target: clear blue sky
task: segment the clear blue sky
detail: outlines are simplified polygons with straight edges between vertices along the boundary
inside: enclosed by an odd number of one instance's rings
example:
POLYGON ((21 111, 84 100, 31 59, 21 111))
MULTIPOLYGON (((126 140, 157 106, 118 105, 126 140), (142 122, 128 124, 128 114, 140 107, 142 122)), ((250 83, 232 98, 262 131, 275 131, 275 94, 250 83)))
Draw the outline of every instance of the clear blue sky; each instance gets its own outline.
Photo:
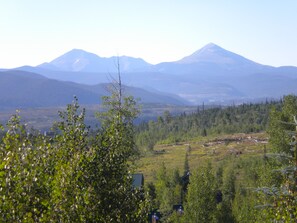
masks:
POLYGON ((0 0, 0 68, 8 68, 26 65, 34 66, 51 60, 74 48, 83 49, 104 57, 116 55, 124 55, 136 57, 140 57, 153 64, 161 62, 177 60, 194 52, 210 42, 260 63, 275 66, 290 65, 297 66, 297 0, 175 0, 55 0, 0 0))

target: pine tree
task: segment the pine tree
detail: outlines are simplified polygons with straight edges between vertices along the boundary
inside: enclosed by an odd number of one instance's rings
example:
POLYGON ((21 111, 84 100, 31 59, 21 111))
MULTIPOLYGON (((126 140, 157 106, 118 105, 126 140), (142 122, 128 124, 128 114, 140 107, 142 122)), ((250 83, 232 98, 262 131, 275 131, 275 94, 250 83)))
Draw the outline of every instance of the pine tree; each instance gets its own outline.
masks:
POLYGON ((282 174, 283 180, 279 186, 258 187, 258 191, 262 192, 265 196, 269 196, 273 198, 273 203, 264 209, 268 220, 278 222, 294 222, 297 218, 297 184, 296 186, 297 178, 297 146, 296 142, 297 134, 297 122, 296 118, 297 108, 297 97, 291 95, 284 97, 284 102, 282 108, 278 111, 274 108, 271 113, 269 130, 268 132, 270 136, 270 144, 276 153, 273 155, 280 160, 282 165, 281 169, 275 170, 282 174))
POLYGON ((216 208, 216 199, 215 201, 216 196, 217 188, 214 176, 212 169, 210 165, 206 167, 202 167, 194 171, 190 177, 190 183, 188 187, 188 192, 186 197, 185 212, 184 211, 185 222, 199 223, 202 222, 216 222, 216 215, 217 217, 216 208))

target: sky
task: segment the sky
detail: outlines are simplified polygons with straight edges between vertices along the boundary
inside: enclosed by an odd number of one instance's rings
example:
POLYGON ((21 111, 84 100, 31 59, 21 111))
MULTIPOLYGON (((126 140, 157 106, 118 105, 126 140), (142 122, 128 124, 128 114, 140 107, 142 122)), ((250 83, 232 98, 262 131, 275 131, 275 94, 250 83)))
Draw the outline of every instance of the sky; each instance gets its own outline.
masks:
POLYGON ((75 48, 94 53, 102 57, 121 55, 139 57, 152 64, 168 61, 175 61, 189 55, 211 42, 240 55, 259 63, 274 66, 297 65, 297 0, 169 0, 47 0, 0 0, 0 68, 11 68, 26 65, 35 66, 44 62, 49 62, 59 56, 75 48))

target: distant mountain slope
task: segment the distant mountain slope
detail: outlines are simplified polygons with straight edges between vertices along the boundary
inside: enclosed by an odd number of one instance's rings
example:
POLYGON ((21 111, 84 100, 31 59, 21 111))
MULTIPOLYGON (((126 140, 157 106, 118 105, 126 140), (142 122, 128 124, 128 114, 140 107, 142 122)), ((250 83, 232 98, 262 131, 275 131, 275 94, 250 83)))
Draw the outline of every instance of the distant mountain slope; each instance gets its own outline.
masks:
POLYGON ((20 71, 9 71, 5 72, 0 72, 0 108, 10 108, 17 107, 15 108, 30 107, 41 107, 58 106, 65 105, 69 103, 73 100, 73 96, 76 95, 78 96, 81 103, 86 104, 93 103, 100 100, 99 95, 81 88, 80 84, 68 82, 63 82, 55 80, 48 79, 37 74, 20 71))
MULTIPOLYGON (((13 108, 38 107, 48 107, 66 105, 72 101, 75 94, 78 97, 81 104, 100 104, 102 95, 108 95, 108 91, 106 89, 106 84, 102 84, 95 86, 82 85, 77 83, 60 81, 49 79, 37 74, 23 71, 12 70, 10 71, 0 72, 0 109, 13 108)), ((134 97, 141 98, 141 103, 156 103, 180 105, 185 104, 187 102, 176 96, 165 95, 153 93, 138 88, 124 87, 127 89, 127 93, 131 93, 134 97)))
MULTIPOLYGON (((123 94, 127 96, 130 95, 134 96, 135 99, 140 101, 138 102, 140 103, 161 104, 184 105, 188 105, 189 103, 185 100, 175 95, 167 93, 155 92, 148 91, 141 88, 128 86, 123 86, 123 94)), ((110 84, 100 84, 92 86, 87 86, 88 90, 92 90, 91 91, 96 93, 100 93, 102 88, 103 89, 108 90, 110 86, 110 84)))
POLYGON ((40 67, 23 66, 13 69, 16 70, 23 71, 41 74, 41 75, 50 79, 53 79, 63 81, 70 81, 82 84, 92 85, 100 83, 105 83, 110 82, 111 78, 109 77, 115 73, 99 72, 87 72, 79 71, 81 72, 62 71, 47 69, 40 67))
POLYGON ((134 58, 126 56, 105 58, 104 57, 100 57, 95 54, 87 52, 83 50, 78 49, 74 49, 70 51, 48 63, 44 63, 38 66, 38 67, 51 70, 63 71, 78 72, 117 72, 117 64, 118 58, 120 63, 120 67, 122 71, 132 71, 144 67, 150 66, 150 64, 139 58, 134 58))

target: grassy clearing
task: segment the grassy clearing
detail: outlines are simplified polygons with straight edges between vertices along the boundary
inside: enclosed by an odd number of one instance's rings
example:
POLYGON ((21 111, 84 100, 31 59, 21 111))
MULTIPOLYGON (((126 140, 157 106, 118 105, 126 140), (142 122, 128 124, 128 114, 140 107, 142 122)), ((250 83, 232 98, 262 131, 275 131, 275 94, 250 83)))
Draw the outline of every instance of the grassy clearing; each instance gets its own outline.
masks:
POLYGON ((222 162, 226 161, 229 159, 242 159, 254 156, 263 156, 264 145, 267 145, 267 137, 266 133, 257 133, 255 134, 241 134, 225 135, 217 137, 206 137, 189 142, 180 143, 177 145, 157 145, 154 149, 155 152, 142 156, 136 163, 137 171, 143 173, 146 182, 154 181, 154 176, 163 162, 168 169, 178 169, 182 175, 184 168, 184 164, 187 151, 189 151, 188 158, 190 169, 194 169, 209 161, 215 166, 222 162))

